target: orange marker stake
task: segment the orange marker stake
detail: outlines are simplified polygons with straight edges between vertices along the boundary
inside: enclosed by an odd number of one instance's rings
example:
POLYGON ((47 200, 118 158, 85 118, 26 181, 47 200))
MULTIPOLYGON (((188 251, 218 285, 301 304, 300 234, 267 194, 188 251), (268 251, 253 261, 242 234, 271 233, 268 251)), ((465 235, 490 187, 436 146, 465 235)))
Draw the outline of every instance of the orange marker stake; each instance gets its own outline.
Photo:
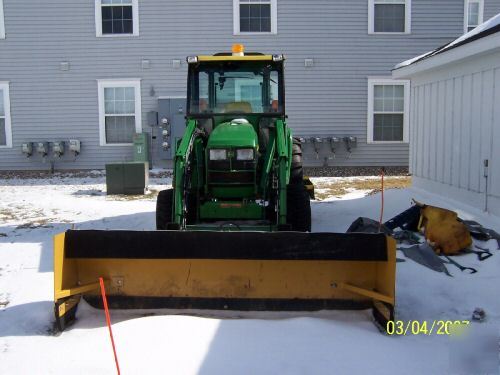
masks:
POLYGON ((104 282, 102 277, 99 278, 101 292, 106 319, 107 324, 109 331, 115 361, 117 372, 118 375, 120 375, 120 371, 118 359, 115 346, 112 330, 110 317, 108 307, 105 291, 104 282))
POLYGON ((384 166, 381 170, 381 207, 379 223, 379 233, 381 230, 383 220, 384 206, 384 179, 385 169, 384 166))

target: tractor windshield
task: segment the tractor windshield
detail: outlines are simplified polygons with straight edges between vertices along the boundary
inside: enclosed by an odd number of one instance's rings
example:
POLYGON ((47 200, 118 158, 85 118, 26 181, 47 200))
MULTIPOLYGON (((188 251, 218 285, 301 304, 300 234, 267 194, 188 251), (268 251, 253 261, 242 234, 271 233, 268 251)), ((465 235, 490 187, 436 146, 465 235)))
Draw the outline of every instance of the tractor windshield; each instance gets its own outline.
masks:
POLYGON ((196 114, 262 114, 266 113, 279 114, 283 112, 282 94, 280 89, 282 80, 281 71, 277 64, 270 62, 244 62, 226 61, 224 62, 206 62, 190 67, 189 78, 189 114, 196 114))

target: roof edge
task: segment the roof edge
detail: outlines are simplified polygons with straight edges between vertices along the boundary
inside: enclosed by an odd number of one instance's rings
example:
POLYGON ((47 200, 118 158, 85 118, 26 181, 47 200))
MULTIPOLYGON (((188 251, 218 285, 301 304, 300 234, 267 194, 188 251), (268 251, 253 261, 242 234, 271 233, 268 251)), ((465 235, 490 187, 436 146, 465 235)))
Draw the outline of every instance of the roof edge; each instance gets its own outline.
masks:
POLYGON ((448 64, 455 63, 470 57, 494 51, 500 47, 500 26, 496 32, 490 32, 486 35, 477 34, 477 36, 474 40, 460 43, 438 53, 428 54, 408 65, 395 68, 392 71, 393 78, 400 79, 408 78, 414 75, 422 73, 426 71, 435 69, 448 64))

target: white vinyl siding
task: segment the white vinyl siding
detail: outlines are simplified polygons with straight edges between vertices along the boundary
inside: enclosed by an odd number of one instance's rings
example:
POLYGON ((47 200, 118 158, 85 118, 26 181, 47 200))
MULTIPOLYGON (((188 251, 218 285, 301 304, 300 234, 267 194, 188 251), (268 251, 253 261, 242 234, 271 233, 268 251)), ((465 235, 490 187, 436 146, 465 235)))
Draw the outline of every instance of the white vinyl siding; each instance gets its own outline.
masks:
POLYGON ((98 80, 99 111, 100 145, 128 145, 132 144, 133 134, 141 132, 141 103, 140 80, 98 80))
POLYGON ((464 32, 466 33, 470 31, 476 27, 483 22, 484 4, 483 0, 465 0, 464 15, 464 32))
POLYGON ((409 104, 409 81, 400 81, 398 80, 372 78, 368 80, 368 119, 367 138, 369 143, 397 143, 408 142, 409 104))
POLYGON ((0 0, 0 39, 5 39, 5 28, 4 13, 3 4, 3 0, 0 0))
POLYGON ((10 105, 9 84, 6 82, 0 82, 0 148, 12 148, 11 120, 10 113, 10 105))
POLYGON ((434 64, 425 70, 416 64, 413 70, 401 70, 397 73, 411 80, 411 101, 410 170, 414 186, 461 202, 500 217, 500 148, 498 144, 500 137, 500 49, 494 47, 500 45, 500 33, 495 33, 456 48, 453 60, 443 60, 441 54, 427 59, 434 64), (488 167, 485 174, 484 160, 488 160, 488 167))
POLYGON ((277 34, 277 0, 233 0, 233 31, 235 35, 242 34, 277 34))
POLYGON ((411 0, 369 0, 368 23, 368 34, 409 34, 411 31, 411 0))
POLYGON ((95 0, 95 13, 96 37, 139 36, 139 19, 138 0, 95 0))

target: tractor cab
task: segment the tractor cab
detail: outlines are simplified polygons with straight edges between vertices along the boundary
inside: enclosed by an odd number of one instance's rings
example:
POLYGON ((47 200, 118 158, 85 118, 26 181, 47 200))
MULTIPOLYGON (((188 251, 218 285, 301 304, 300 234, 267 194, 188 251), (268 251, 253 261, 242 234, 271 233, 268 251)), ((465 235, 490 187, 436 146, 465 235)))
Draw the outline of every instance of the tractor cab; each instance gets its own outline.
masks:
POLYGON ((242 45, 234 45, 232 54, 226 53, 221 53, 210 56, 192 56, 187 58, 189 66, 188 79, 188 117, 199 119, 212 119, 210 126, 215 127, 223 122, 238 118, 245 118, 252 124, 257 132, 262 118, 284 117, 284 94, 283 71, 284 55, 266 55, 258 53, 250 53, 244 54, 242 45))

